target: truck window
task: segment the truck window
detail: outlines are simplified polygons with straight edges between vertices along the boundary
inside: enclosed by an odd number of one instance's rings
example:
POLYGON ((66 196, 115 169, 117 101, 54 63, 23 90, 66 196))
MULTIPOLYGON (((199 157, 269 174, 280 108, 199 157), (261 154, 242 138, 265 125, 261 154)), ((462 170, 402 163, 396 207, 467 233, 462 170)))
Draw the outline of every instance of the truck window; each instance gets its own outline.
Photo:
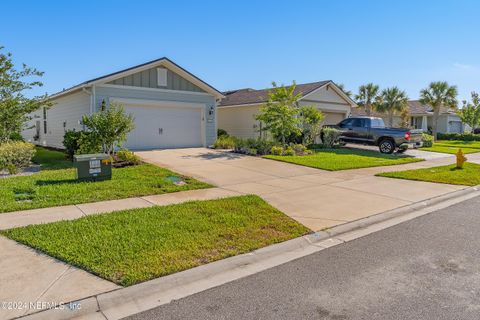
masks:
POLYGON ((357 119, 353 119, 353 123, 352 126, 355 127, 367 127, 367 119, 363 118, 355 118, 357 119))
POLYGON ((385 125, 383 119, 379 118, 374 118, 376 119, 371 119, 371 127, 374 128, 385 128, 385 125))
POLYGON ((340 128, 351 127, 352 125, 352 123, 354 119, 353 119, 349 118, 351 119, 346 119, 340 122, 338 125, 340 128))

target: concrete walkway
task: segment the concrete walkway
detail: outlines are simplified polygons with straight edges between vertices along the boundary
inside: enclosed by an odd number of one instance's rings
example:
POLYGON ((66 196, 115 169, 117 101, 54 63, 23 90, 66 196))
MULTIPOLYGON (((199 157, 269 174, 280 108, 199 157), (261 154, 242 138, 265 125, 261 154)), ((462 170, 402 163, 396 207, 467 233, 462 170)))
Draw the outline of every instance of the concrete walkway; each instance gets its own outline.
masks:
POLYGON ((106 201, 65 206, 11 212, 0 214, 0 230, 4 230, 19 227, 36 224, 48 223, 63 220, 73 220, 89 215, 106 213, 114 211, 139 208, 151 207, 157 205, 167 205, 196 200, 209 200, 241 195, 237 192, 219 188, 212 188, 208 189, 191 190, 165 194, 106 201))
MULTIPOLYGON (((247 194, 257 194, 274 206, 311 229, 316 231, 428 199, 465 188, 464 186, 458 186, 375 177, 374 174, 381 172, 423 168, 449 164, 455 161, 453 156, 432 157, 427 161, 402 165, 339 171, 332 172, 254 157, 202 148, 190 148, 137 152, 145 161, 165 167, 210 183, 222 189, 247 194)), ((480 154, 468 155, 469 161, 480 161, 480 154)))

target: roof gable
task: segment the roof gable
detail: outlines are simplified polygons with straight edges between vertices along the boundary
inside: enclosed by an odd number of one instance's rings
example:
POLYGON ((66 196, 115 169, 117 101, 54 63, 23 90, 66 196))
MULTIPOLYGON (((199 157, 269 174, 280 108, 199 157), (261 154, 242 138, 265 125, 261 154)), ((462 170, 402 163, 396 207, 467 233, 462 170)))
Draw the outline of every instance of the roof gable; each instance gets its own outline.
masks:
MULTIPOLYGON (((152 61, 129 68, 86 81, 70 88, 57 93, 50 96, 50 98, 55 98, 89 86, 110 83, 120 79, 125 83, 125 77, 126 78, 132 75, 132 82, 133 80, 133 76, 138 77, 147 76, 147 74, 142 72, 159 67, 167 68, 171 73, 171 78, 174 78, 173 74, 177 74, 179 81, 179 86, 185 88, 189 87, 192 91, 199 90, 213 95, 218 99, 223 97, 222 93, 216 89, 181 67, 165 57, 152 61), (184 80, 184 84, 182 84, 180 78, 184 80), (191 83, 187 86, 186 82, 191 83)), ((147 83, 150 85, 150 78, 147 83)), ((148 76, 151 76, 149 72, 148 76)), ((126 82, 129 83, 129 79, 126 82)))
POLYGON ((127 76, 118 78, 107 83, 108 84, 127 86, 143 87, 152 88, 160 88, 174 90, 179 90, 197 92, 207 92, 188 80, 167 68, 162 66, 152 68, 138 72, 132 74, 127 76), (167 86, 159 86, 158 84, 157 69, 167 69, 167 86))

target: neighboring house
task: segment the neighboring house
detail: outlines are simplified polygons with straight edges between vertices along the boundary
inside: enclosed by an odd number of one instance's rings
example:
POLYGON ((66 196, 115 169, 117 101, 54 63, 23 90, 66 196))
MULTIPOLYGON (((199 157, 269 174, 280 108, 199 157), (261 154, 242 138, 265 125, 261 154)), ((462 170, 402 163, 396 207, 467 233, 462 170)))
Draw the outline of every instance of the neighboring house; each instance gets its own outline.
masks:
MULTIPOLYGON (((255 120, 255 115, 259 114, 261 106, 265 104, 268 100, 268 92, 273 89, 256 90, 249 88, 224 92, 225 97, 220 103, 217 108, 218 118, 218 128, 224 129, 231 135, 242 138, 255 138, 260 136, 262 125, 259 121, 255 120)), ((347 117, 350 113, 352 107, 356 107, 355 102, 351 99, 336 85, 331 81, 321 81, 321 82, 297 84, 294 94, 302 93, 302 96, 299 101, 299 106, 308 105, 314 106, 324 113, 325 117, 324 124, 335 124, 347 117)))
POLYGON ((51 108, 39 110, 32 114, 32 119, 22 134, 26 140, 45 146, 63 148, 63 135, 68 130, 83 130, 82 116, 97 112, 104 100, 107 104, 115 102, 124 105, 126 111, 135 117, 135 128, 129 135, 125 147, 132 149, 146 149, 208 146, 213 144, 217 135, 217 101, 224 97, 222 93, 179 66, 167 58, 163 58, 84 82, 48 97, 54 104, 51 108))
MULTIPOLYGON (((421 129, 426 132, 431 131, 433 124, 433 111, 430 106, 423 105, 417 100, 410 100, 408 104, 410 115, 410 124, 413 129, 421 129)), ((452 110, 446 108, 442 108, 438 120, 438 125, 437 129, 439 133, 461 133, 465 131, 466 127, 462 122, 459 116, 452 110)), ((366 114, 364 108, 359 107, 357 108, 352 108, 352 115, 357 116, 365 116, 366 114)), ((371 116, 382 117, 386 123, 388 123, 388 119, 387 115, 376 112, 373 112, 371 116)), ((393 127, 398 127, 401 121, 400 117, 397 113, 394 117, 393 127)))

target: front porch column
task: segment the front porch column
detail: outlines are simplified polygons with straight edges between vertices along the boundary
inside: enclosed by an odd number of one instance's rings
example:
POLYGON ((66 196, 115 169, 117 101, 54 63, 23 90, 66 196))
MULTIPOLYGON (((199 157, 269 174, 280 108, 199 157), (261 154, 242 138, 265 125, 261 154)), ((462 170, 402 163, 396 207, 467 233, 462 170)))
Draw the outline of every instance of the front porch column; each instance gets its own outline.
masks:
POLYGON ((422 124, 421 129, 425 132, 427 132, 428 131, 427 116, 422 116, 422 124))

